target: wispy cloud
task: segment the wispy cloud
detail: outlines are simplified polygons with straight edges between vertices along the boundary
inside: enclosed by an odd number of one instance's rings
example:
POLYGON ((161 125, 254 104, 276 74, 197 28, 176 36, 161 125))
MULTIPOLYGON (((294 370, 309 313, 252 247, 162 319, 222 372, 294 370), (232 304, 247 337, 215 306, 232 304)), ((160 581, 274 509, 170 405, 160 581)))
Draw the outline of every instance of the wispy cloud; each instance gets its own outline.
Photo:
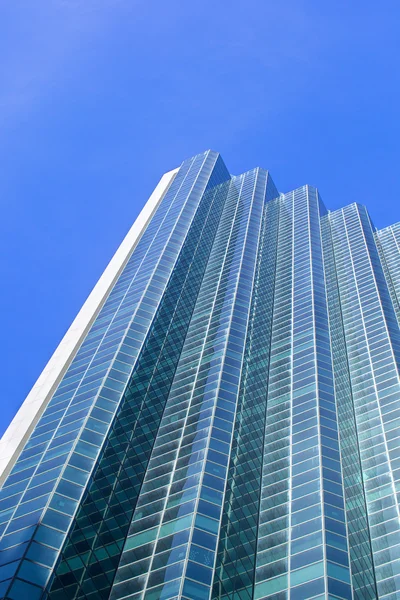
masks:
POLYGON ((119 7, 126 5, 125 0, 51 0, 47 2, 31 2, 31 0, 23 0, 0 8, 0 53, 2 57, 0 64, 0 128, 12 125, 14 121, 28 116, 31 110, 35 108, 42 97, 51 94, 53 86, 67 77, 69 72, 79 70, 80 57, 87 49, 92 47, 107 30, 108 25, 118 12, 119 7))

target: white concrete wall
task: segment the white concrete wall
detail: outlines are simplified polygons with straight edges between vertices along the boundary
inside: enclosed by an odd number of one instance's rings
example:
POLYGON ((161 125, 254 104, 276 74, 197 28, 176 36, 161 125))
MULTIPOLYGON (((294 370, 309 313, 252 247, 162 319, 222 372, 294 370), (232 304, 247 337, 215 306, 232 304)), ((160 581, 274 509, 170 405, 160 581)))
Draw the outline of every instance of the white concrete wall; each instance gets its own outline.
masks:
POLYGON ((160 181, 103 273, 44 369, 20 408, 0 441, 0 486, 15 463, 27 440, 86 336, 90 328, 141 237, 155 211, 172 182, 178 170, 178 168, 163 175, 160 181))

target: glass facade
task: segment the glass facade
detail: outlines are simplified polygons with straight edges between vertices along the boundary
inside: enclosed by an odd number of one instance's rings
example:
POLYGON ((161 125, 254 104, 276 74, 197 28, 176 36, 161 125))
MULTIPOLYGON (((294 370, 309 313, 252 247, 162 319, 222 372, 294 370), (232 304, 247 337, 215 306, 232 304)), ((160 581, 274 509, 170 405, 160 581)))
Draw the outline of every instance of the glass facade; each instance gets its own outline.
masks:
POLYGON ((328 213, 316 189, 307 185, 286 194, 279 194, 268 172, 259 168, 231 177, 219 154, 209 151, 182 162, 157 207, 11 469, 0 490, 0 598, 52 600, 169 600, 216 600, 397 599, 400 592, 400 224, 376 231, 364 206, 356 204, 328 213))

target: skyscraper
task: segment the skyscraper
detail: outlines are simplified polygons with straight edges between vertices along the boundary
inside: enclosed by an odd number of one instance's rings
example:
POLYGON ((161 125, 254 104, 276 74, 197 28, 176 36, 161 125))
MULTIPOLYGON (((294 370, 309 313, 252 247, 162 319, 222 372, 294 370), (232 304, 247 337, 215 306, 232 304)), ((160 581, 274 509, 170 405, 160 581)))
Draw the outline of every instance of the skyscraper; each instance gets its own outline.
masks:
POLYGON ((15 600, 173 599, 211 600, 399 599, 400 590, 400 225, 376 231, 364 206, 356 204, 328 213, 316 188, 308 186, 280 195, 267 171, 258 168, 232 177, 217 153, 209 151, 188 160, 164 176, 0 442, 0 597, 15 600))

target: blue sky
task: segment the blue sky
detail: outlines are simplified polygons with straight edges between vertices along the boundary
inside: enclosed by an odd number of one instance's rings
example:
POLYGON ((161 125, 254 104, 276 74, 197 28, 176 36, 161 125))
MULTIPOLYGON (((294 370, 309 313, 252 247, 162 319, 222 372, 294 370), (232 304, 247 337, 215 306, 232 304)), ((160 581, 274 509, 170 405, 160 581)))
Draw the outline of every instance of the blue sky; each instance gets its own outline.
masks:
POLYGON ((400 7, 398 2, 295 0, 233 0, 190 2, 180 0, 17 0, 0 4, 0 201, 2 206, 0 228, 1 333, 0 356, 2 387, 0 434, 12 418, 163 172, 176 167, 186 158, 210 147, 220 152, 233 175, 258 165, 269 169, 280 191, 287 191, 305 183, 317 185, 327 206, 333 209, 354 201, 366 203, 378 228, 400 220, 400 207, 397 196, 400 181, 399 114, 400 71, 398 66, 400 7))

